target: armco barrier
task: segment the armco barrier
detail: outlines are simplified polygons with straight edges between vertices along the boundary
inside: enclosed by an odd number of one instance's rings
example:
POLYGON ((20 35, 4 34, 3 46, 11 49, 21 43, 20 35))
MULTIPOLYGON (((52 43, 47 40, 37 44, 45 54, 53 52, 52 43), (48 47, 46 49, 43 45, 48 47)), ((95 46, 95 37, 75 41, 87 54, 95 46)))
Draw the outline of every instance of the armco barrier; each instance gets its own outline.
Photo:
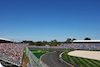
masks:
MULTIPOLYGON (((74 67, 78 67, 77 66, 69 62, 62 57, 64 56, 60 57, 65 61, 70 64, 74 67)), ((63 55, 63 54, 62 53, 62 55, 63 55)))
POLYGON ((66 52, 62 52, 59 56, 60 60, 61 60, 65 63, 67 63, 65 64, 69 67, 77 67, 77 66, 69 62, 63 58, 63 53, 64 53, 66 52))
POLYGON ((37 58, 28 48, 27 46, 26 49, 26 54, 29 58, 30 63, 31 67, 50 67, 44 63, 37 58))

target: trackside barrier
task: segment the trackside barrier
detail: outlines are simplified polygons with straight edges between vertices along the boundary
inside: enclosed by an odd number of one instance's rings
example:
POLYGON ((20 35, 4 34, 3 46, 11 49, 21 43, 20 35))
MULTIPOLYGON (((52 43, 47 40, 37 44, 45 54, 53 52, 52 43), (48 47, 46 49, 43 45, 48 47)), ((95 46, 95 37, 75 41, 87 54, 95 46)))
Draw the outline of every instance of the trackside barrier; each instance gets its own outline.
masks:
POLYGON ((44 63, 37 58, 28 48, 27 46, 26 49, 26 54, 29 58, 30 63, 31 67, 50 67, 44 63))
POLYGON ((87 47, 83 47, 79 45, 74 46, 73 44, 72 47, 70 43, 69 46, 28 46, 26 47, 33 48, 41 48, 45 49, 43 48, 48 49, 70 49, 74 50, 77 49, 88 50, 100 50, 100 43, 96 49, 94 45, 94 47, 92 46, 87 47), (76 48, 76 46, 77 46, 77 47, 76 48), (98 48, 99 49, 97 49, 97 48, 98 48))
POLYGON ((77 66, 69 62, 62 57, 61 57, 63 60, 72 65, 72 67, 77 67, 77 66))
POLYGON ((66 52, 62 52, 59 56, 60 60, 61 60, 65 63, 66 63, 68 67, 77 67, 77 66, 69 62, 63 58, 63 53, 64 53, 66 52))

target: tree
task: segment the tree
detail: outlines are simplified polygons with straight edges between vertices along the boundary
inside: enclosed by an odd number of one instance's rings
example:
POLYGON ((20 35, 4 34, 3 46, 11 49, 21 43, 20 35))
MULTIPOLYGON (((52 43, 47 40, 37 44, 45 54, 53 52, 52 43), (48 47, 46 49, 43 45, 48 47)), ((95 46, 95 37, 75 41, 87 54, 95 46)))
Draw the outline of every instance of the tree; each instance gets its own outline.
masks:
POLYGON ((43 41, 43 44, 46 45, 49 43, 47 41, 43 41))
POLYGON ((60 44, 61 46, 61 42, 57 42, 59 46, 60 44))
POLYGON ((90 40, 92 39, 87 37, 83 40, 90 40))
POLYGON ((37 44, 35 45, 40 46, 44 46, 43 42, 39 41, 35 43, 37 44))
POLYGON ((33 43, 35 42, 31 41, 29 42, 30 46, 33 46, 35 44, 33 43))
POLYGON ((72 41, 71 38, 67 38, 66 42, 69 43, 73 42, 72 41))
POLYGON ((49 45, 53 46, 57 46, 57 42, 58 43, 56 39, 52 41, 51 39, 51 44, 49 45))
POLYGON ((36 44, 32 41, 29 41, 25 40, 20 43, 28 43, 30 45, 28 46, 32 46, 36 44))
POLYGON ((57 40, 55 39, 52 41, 57 43, 57 40))

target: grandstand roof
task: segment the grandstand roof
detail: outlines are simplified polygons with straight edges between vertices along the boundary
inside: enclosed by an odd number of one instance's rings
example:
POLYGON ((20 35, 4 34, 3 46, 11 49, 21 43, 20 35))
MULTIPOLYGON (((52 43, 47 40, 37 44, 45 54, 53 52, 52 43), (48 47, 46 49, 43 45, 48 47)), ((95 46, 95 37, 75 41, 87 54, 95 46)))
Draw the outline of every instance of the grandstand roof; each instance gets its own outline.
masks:
POLYGON ((0 40, 10 41, 14 41, 12 40, 6 39, 4 38, 0 38, 0 40))
POLYGON ((100 40, 75 40, 72 42, 100 42, 100 40))

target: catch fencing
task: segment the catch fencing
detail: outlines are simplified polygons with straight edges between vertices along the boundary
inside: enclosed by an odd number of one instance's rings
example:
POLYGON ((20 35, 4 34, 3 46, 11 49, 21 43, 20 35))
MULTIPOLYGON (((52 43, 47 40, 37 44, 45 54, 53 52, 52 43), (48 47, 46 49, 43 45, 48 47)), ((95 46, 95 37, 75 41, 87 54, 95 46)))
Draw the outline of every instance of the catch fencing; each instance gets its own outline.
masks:
POLYGON ((33 67, 51 67, 47 65, 43 62, 38 59, 28 48, 27 46, 26 48, 26 54, 29 58, 30 66, 33 67))

